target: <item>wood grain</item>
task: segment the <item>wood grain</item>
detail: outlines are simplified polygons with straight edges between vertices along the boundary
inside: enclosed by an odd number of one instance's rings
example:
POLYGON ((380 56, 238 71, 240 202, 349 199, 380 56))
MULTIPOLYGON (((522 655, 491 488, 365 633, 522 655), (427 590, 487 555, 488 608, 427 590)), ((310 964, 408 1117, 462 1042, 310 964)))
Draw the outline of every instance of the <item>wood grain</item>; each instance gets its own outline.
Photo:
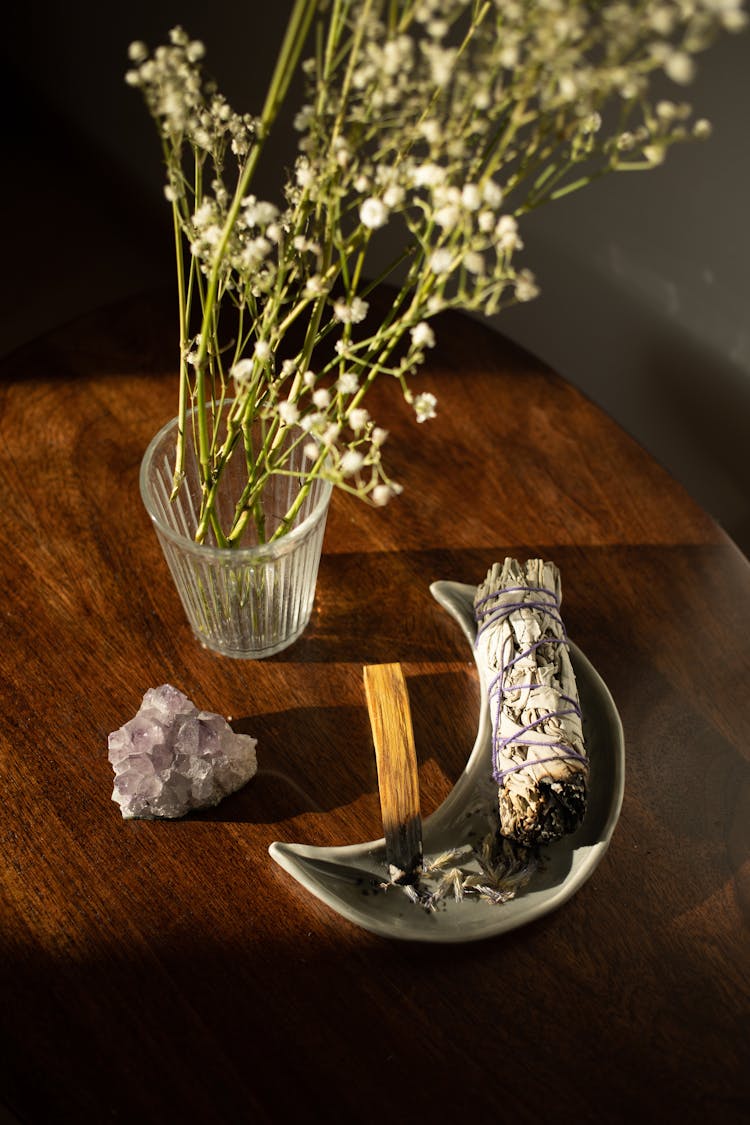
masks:
POLYGON ((363 670, 365 690, 374 744, 387 861, 391 881, 398 884, 411 884, 416 882, 422 869, 422 839, 417 762, 408 692, 402 668, 399 663, 365 665, 363 670))
POLYGON ((747 1121, 750 1110, 748 1043, 750 875, 749 567, 734 545, 645 452, 569 384, 480 325, 452 316, 436 324, 438 344, 418 387, 438 397, 438 418, 417 427, 394 382, 377 387, 368 408, 391 433, 384 452, 405 493, 385 509, 373 510, 340 493, 332 502, 312 624, 294 648, 256 665, 212 656, 193 641, 138 494, 138 464, 149 438, 175 411, 173 296, 116 304, 7 358, 0 371, 0 569, 3 593, 0 655, 0 961, 2 1098, 24 1125, 118 1122, 378 1122, 408 1119, 581 1123, 747 1121), (465 765, 477 729, 478 683, 467 641, 428 593, 436 578, 476 583, 504 555, 549 557, 561 568, 567 630, 605 678, 621 711, 626 735, 627 787, 621 818, 604 862, 565 907, 527 927, 482 944, 441 948, 385 942, 341 920, 270 862, 266 848, 273 839, 321 844, 351 843, 380 836, 378 787, 361 681, 363 664, 400 662, 408 679, 423 816, 439 805, 465 765), (173 823, 123 822, 113 801, 105 738, 135 712, 146 689, 167 681, 258 738, 259 774, 214 811, 173 823))

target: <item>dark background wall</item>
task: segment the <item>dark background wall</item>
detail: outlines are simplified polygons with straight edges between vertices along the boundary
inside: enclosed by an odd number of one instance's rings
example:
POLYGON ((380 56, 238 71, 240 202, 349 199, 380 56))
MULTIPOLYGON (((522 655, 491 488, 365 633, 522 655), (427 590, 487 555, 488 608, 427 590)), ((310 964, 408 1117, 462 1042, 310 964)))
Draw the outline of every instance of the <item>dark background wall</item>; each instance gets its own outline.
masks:
MULTIPOLYGON (((601 404, 671 470, 747 552, 750 546, 750 33, 725 38, 700 59, 697 81, 679 96, 688 98, 715 126, 709 142, 677 148, 658 171, 613 176, 530 217, 525 224, 526 259, 543 287, 538 301, 500 315, 497 327, 529 348, 601 404)), ((47 329, 109 300, 172 280, 170 236, 156 136, 138 95, 123 84, 127 44, 136 37, 156 45, 177 22, 206 43, 210 68, 235 108, 257 112, 291 0, 276 3, 181 0, 133 0, 125 5, 104 5, 85 0, 59 5, 46 2, 16 7, 0 47, 0 79, 5 107, 2 185, 6 263, 0 307, 0 352, 6 353, 47 329)), ((284 162, 291 153, 283 133, 270 153, 271 164, 284 162)))

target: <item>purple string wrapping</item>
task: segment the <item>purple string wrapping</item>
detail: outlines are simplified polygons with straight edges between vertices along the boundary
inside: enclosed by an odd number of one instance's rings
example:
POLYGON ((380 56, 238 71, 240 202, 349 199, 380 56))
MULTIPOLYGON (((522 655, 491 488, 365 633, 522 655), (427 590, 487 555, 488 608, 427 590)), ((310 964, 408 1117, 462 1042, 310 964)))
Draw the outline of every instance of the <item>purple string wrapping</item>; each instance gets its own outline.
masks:
POLYGON ((545 636, 533 643, 506 662, 504 656, 506 639, 500 655, 500 671, 487 687, 490 701, 495 695, 496 705, 493 727, 493 778, 501 786, 507 776, 532 766, 559 760, 578 760, 588 769, 588 762, 585 756, 562 742, 524 736, 552 718, 575 714, 582 718, 578 701, 555 688, 559 699, 571 705, 544 714, 504 739, 499 736, 503 698, 506 692, 531 691, 551 686, 537 683, 514 684, 507 689, 505 679, 510 669, 541 646, 548 644, 562 644, 568 647, 568 639, 559 610, 559 600, 554 591, 542 586, 517 586, 504 588, 482 598, 474 607, 478 626, 475 645, 486 630, 520 609, 540 610, 558 624, 562 636, 545 636), (530 758, 503 769, 500 761, 507 745, 542 746, 559 752, 540 758, 530 758), (481 610, 490 602, 496 602, 497 598, 508 593, 545 594, 552 600, 546 601, 537 599, 504 603, 485 613, 481 610))

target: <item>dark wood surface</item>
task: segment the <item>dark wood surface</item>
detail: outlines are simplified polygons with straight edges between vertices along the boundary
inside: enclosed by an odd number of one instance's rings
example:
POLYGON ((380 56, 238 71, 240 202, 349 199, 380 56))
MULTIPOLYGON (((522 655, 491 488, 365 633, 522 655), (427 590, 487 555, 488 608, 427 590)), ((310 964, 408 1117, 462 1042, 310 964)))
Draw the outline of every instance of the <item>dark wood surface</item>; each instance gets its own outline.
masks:
POLYGON ((193 641, 138 495, 138 462, 152 433, 175 412, 172 303, 144 299, 104 310, 8 358, 1 368, 2 731, 0 741, 2 1098, 12 1116, 24 1123, 320 1121, 741 1122, 750 1114, 748 1047, 750 569, 744 557, 651 458, 576 390, 488 330, 458 317, 444 320, 423 386, 439 396, 439 418, 416 427, 394 387, 384 387, 369 404, 390 433, 389 465, 406 490, 397 503, 375 511, 339 493, 332 502, 313 621, 295 647, 262 663, 237 662, 208 654, 193 641), (427 590, 435 578, 476 583, 505 554, 546 556, 561 566, 568 631, 608 682, 624 721, 627 757, 625 805, 609 851, 589 881, 561 909, 526 927, 485 943, 443 947, 392 943, 357 929, 310 896, 266 856, 271 840, 347 844, 381 835, 375 766, 362 682, 363 663, 402 661, 411 698, 424 816, 440 804, 460 772, 476 732, 478 686, 466 641, 427 590), (134 714, 146 688, 168 681, 258 738, 259 774, 214 811, 174 823, 124 822, 112 801, 106 735, 134 714))

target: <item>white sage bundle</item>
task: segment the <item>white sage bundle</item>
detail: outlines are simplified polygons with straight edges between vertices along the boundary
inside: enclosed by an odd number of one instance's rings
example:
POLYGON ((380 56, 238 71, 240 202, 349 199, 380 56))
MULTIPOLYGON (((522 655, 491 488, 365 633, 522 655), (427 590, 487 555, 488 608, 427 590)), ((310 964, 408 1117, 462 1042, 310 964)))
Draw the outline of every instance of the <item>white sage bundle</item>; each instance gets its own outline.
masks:
POLYGON ((585 813, 588 765, 583 738, 579 697, 560 610, 561 587, 559 570, 553 563, 534 558, 524 564, 507 557, 502 565, 494 564, 477 590, 474 607, 477 624, 477 662, 485 682, 491 711, 493 776, 499 787, 500 834, 526 846, 547 843, 575 830, 585 813))

